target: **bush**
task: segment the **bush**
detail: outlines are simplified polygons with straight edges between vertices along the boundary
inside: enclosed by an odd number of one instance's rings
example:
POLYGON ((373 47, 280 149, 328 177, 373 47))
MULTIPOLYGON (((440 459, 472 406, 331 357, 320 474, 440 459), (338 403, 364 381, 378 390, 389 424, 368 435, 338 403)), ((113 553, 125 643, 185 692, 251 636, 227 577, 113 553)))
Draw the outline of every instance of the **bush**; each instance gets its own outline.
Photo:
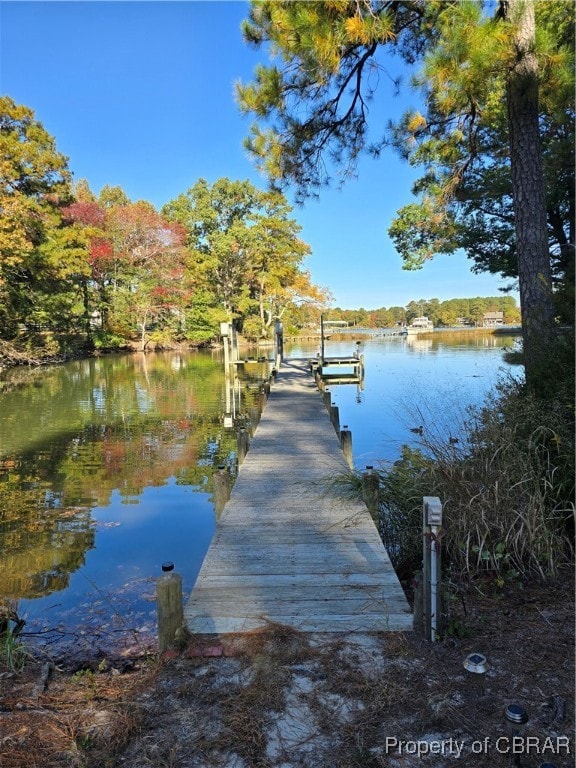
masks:
POLYGON ((469 410, 463 434, 458 440, 444 441, 437 437, 439 431, 423 426, 419 449, 403 447, 400 459, 387 469, 380 470, 381 494, 380 533, 399 575, 405 576, 419 569, 421 561, 422 496, 438 496, 443 503, 445 560, 455 575, 468 577, 488 572, 501 579, 510 574, 555 576, 560 568, 573 560, 574 510, 574 459, 573 444, 574 408, 568 396, 546 401, 526 393, 522 385, 510 382, 500 385, 483 408, 469 410))
POLYGON ((128 344, 125 338, 122 337, 115 334, 104 331, 99 331, 94 334, 94 347, 98 350, 120 350, 126 348, 128 344))

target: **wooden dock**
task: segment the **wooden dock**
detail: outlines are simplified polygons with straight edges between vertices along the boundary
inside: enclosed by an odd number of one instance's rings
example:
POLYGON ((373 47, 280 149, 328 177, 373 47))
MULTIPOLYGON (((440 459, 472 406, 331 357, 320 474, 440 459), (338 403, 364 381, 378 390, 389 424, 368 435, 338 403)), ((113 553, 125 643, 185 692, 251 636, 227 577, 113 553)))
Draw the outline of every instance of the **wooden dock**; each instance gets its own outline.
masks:
POLYGON ((305 360, 284 362, 228 501, 217 524, 217 529, 184 612, 189 631, 198 634, 246 632, 276 621, 305 632, 342 632, 391 631, 412 629, 412 615, 402 589, 366 505, 361 500, 347 501, 330 489, 330 480, 348 469, 338 438, 305 360))

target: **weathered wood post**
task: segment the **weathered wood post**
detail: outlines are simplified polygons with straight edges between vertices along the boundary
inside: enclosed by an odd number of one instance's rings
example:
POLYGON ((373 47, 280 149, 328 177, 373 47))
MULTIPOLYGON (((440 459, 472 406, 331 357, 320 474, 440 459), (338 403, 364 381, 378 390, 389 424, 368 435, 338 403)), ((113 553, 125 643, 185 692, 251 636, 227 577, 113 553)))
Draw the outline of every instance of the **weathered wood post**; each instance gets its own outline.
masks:
POLYGON ((335 430, 337 435, 339 435, 340 431, 339 408, 333 403, 330 408, 330 418, 335 430))
POLYGON ((238 465, 242 464, 248 451, 249 447, 249 435, 247 430, 243 427, 238 430, 237 447, 238 465))
POLYGON ((331 396, 331 391, 326 387, 323 392, 323 398, 324 404, 328 412, 330 412, 331 404, 332 401, 331 396))
POLYGON ((342 430, 340 432, 340 441, 344 456, 350 468, 352 469, 354 468, 352 447, 352 434, 347 425, 344 425, 342 430))
POLYGON ((230 498, 231 486, 231 479, 230 474, 224 465, 219 465, 217 472, 213 473, 214 502, 216 515, 219 516, 223 510, 225 505, 230 498))
POLYGON ((159 652, 163 652, 174 645, 176 632, 183 624, 182 577, 174 571, 174 563, 165 561, 162 565, 162 574, 157 580, 156 586, 157 608, 158 634, 159 652))
POLYGON ((250 408, 249 411, 250 431, 252 436, 253 436, 259 423, 260 419, 261 411, 259 407, 256 405, 250 408))
POLYGON ((442 523, 442 504, 438 497, 425 496, 423 500, 423 557, 422 580, 422 625, 424 636, 435 643, 440 626, 440 572, 441 571, 439 533, 442 523))
POLYGON ((374 470, 373 466, 367 464, 366 470, 362 475, 361 482, 363 499, 372 516, 377 519, 379 512, 379 476, 374 470))

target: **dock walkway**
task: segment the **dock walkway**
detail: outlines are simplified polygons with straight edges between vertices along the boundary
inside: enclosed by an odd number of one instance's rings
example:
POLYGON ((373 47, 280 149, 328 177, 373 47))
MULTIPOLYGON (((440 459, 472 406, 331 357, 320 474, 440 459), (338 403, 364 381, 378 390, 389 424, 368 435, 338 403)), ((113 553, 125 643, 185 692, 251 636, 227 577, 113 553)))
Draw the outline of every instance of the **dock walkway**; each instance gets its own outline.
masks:
POLYGON ((292 360, 283 363, 247 455, 217 525, 217 529, 185 609, 185 620, 190 631, 197 634, 245 632, 276 622, 307 632, 391 631, 412 629, 412 614, 394 570, 365 504, 361 500, 347 501, 330 489, 330 480, 348 469, 339 441, 305 360, 292 360))

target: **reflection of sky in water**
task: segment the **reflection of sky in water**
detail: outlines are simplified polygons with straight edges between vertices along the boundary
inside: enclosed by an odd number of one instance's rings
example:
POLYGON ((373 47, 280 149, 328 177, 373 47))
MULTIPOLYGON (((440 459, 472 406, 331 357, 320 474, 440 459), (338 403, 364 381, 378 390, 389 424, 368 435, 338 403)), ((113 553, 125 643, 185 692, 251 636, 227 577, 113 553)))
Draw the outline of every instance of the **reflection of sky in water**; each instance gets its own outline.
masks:
POLYGON ((91 510, 96 534, 95 548, 87 552, 85 566, 71 575, 68 589, 39 599, 22 601, 20 610, 31 622, 53 627, 63 622, 67 625, 79 620, 79 605, 84 615, 82 621, 99 621, 99 616, 116 611, 130 621, 132 614, 155 612, 155 606, 149 603, 154 594, 154 580, 161 572, 161 564, 166 561, 173 561, 182 577, 185 593, 190 592, 215 528, 215 514, 208 494, 196 492, 193 487, 178 485, 172 477, 165 486, 146 488, 142 494, 127 501, 115 490, 108 507, 97 507, 91 510))
MULTIPOLYGON (((461 430, 461 422, 466 419, 466 406, 480 405, 501 374, 515 370, 502 361, 503 347, 512 347, 512 338, 482 335, 467 338, 461 343, 436 338, 398 337, 363 341, 360 351, 365 361, 365 379, 361 390, 355 385, 336 385, 331 388, 333 401, 339 408, 340 424, 351 430, 355 464, 358 469, 397 459, 402 444, 418 444, 410 428, 426 424, 433 434, 457 436, 461 430)), ((327 341, 325 351, 326 356, 351 355, 356 341, 352 335, 350 341, 327 341)), ((310 345, 289 350, 293 355, 315 355, 317 347, 310 345)))

